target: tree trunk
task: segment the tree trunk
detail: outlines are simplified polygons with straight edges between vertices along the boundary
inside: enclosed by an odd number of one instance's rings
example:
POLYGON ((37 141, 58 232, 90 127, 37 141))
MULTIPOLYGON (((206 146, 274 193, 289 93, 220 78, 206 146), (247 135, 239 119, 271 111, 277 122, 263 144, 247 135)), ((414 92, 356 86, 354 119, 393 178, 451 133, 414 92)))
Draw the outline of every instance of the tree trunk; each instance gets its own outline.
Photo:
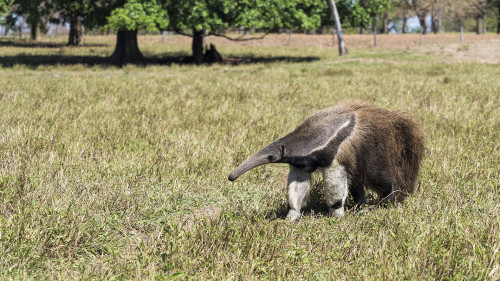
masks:
POLYGON ((376 17, 374 17, 373 20, 373 27, 374 43, 375 48, 377 45, 377 40, 376 36, 377 34, 377 30, 376 17))
POLYGON ((364 27, 360 26, 358 28, 358 34, 364 34, 364 27))
POLYGON ((417 15, 419 20, 422 34, 424 34, 424 36, 427 32, 427 25, 425 20, 425 16, 427 15, 424 14, 419 14, 417 15))
POLYGON ((437 15, 438 12, 437 11, 433 9, 431 13, 431 31, 435 34, 437 34, 439 30, 439 26, 440 22, 439 17, 437 15))
POLYGON ((476 34, 482 34, 483 29, 482 24, 483 24, 482 21, 482 16, 477 16, 476 19, 476 34))
POLYGON ((140 64, 144 63, 145 59, 138 47, 137 38, 137 30, 132 31, 126 30, 120 30, 117 34, 117 41, 115 49, 113 53, 110 58, 112 64, 122 66, 128 64, 140 64))
POLYGON ((439 7, 434 13, 432 16, 432 27, 431 27, 434 34, 441 33, 443 33, 442 19, 442 15, 441 10, 439 7))
POLYGON ((386 11, 383 16, 383 22, 382 33, 384 34, 388 34, 388 23, 389 11, 386 11))
POLYGON ((40 26, 38 23, 33 23, 35 24, 31 24, 31 29, 30 34, 32 42, 33 41, 41 41, 41 37, 40 26))
MULTIPOLYGON (((213 63, 223 61, 222 57, 216 49, 214 45, 210 43, 210 48, 207 48, 204 54, 203 40, 207 35, 206 30, 198 31, 194 30, 193 34, 192 45, 192 56, 196 64, 209 63, 213 63)), ((248 37, 248 31, 247 34, 248 37)))
POLYGON ((497 35, 500 35, 500 0, 497 5, 498 10, 497 19, 497 35))
POLYGON ((83 45, 82 36, 82 25, 80 19, 78 15, 72 14, 70 20, 70 26, 69 37, 67 45, 70 46, 79 46, 83 45))
POLYGON ((403 7, 402 24, 401 33, 404 34, 407 32, 407 4, 406 1, 403 7))
POLYGON ((343 38, 341 25, 337 9, 334 0, 329 0, 329 2, 335 21, 337 31, 339 50, 339 56, 344 56, 342 55, 347 54, 346 51, 344 44, 343 38))
POLYGON ((195 30, 193 34, 192 45, 192 55, 196 64, 201 64, 203 61, 203 41, 204 31, 197 31, 195 30))
POLYGON ((482 18, 483 24, 483 34, 486 34, 487 32, 487 24, 486 11, 483 15, 483 20, 482 18))

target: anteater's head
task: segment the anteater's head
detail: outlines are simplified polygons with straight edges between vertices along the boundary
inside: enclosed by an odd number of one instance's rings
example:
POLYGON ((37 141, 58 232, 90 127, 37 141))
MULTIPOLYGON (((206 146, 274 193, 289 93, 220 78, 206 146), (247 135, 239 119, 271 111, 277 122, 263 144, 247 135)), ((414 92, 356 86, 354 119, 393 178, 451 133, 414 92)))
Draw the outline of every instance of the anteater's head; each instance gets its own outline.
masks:
POLYGON ((228 178, 231 182, 235 180, 244 173, 258 166, 271 163, 282 163, 281 161, 285 154, 285 143, 278 141, 272 143, 261 150, 246 160, 235 169, 231 173, 228 178))

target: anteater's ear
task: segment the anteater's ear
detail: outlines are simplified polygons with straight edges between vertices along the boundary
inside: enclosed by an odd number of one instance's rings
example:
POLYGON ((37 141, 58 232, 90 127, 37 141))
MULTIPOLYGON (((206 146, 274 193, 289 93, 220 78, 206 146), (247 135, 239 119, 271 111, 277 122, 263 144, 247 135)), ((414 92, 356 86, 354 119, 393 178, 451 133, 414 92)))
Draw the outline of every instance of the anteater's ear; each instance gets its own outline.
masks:
POLYGON ((280 154, 282 158, 285 154, 285 146, 283 143, 280 147, 280 154))

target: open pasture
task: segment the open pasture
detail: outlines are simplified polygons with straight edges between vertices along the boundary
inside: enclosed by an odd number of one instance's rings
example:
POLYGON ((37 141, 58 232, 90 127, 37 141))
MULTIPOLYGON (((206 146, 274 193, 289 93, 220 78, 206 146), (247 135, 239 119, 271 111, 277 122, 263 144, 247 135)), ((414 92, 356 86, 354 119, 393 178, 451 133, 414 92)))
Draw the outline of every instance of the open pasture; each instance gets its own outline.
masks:
MULTIPOLYGON (((0 279, 124 279, 161 280, 178 278, 188 280, 500 280, 500 178, 499 174, 500 104, 500 66, 498 61, 474 59, 475 51, 485 42, 492 46, 500 46, 498 36, 474 41, 471 34, 463 45, 443 41, 430 46, 393 48, 349 47, 350 56, 338 57, 336 48, 295 45, 289 46, 216 45, 230 63, 198 66, 182 64, 112 67, 99 62, 113 51, 115 37, 86 37, 87 48, 66 48, 56 43, 42 47, 29 47, 7 43, 0 45, 0 246, 0 279), (360 99, 388 109, 398 109, 407 112, 422 125, 426 138, 426 152, 419 178, 418 190, 402 204, 386 208, 372 207, 363 212, 348 211, 343 218, 329 218, 322 195, 320 175, 315 176, 311 204, 298 224, 285 221, 287 165, 268 165, 251 171, 232 183, 227 180, 228 173, 242 161, 268 143, 287 133, 313 112, 344 99, 360 99), (87 57, 95 62, 90 66, 83 63, 87 57)), ((189 43, 161 43, 161 36, 139 38, 139 46, 146 56, 176 56, 189 54, 189 43)))

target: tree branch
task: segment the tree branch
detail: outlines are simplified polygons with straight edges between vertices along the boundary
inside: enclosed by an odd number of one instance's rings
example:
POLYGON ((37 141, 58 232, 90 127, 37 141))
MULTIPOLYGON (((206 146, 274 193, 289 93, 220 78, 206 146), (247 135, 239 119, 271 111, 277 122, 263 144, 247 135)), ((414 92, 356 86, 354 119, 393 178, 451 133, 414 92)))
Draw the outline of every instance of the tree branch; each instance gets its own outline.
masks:
POLYGON ((191 37, 193 37, 193 35, 187 33, 181 32, 183 31, 173 30, 174 32, 180 35, 191 37))
MULTIPOLYGON (((206 35, 206 36, 210 36, 211 35, 225 38, 226 39, 233 41, 239 41, 256 40, 260 40, 262 39, 270 33, 268 32, 259 37, 245 38, 244 39, 245 34, 235 38, 222 34, 211 32, 206 35)), ((174 32, 180 35, 191 37, 193 37, 193 35, 191 34, 176 30, 174 30, 174 32)))
POLYGON ((270 33, 268 32, 267 32, 263 35, 259 37, 245 38, 243 37, 246 35, 239 36, 241 37, 233 38, 223 34, 213 33, 212 32, 207 35, 211 35, 225 38, 226 39, 233 41, 239 41, 256 40, 260 40, 262 39, 270 33))

